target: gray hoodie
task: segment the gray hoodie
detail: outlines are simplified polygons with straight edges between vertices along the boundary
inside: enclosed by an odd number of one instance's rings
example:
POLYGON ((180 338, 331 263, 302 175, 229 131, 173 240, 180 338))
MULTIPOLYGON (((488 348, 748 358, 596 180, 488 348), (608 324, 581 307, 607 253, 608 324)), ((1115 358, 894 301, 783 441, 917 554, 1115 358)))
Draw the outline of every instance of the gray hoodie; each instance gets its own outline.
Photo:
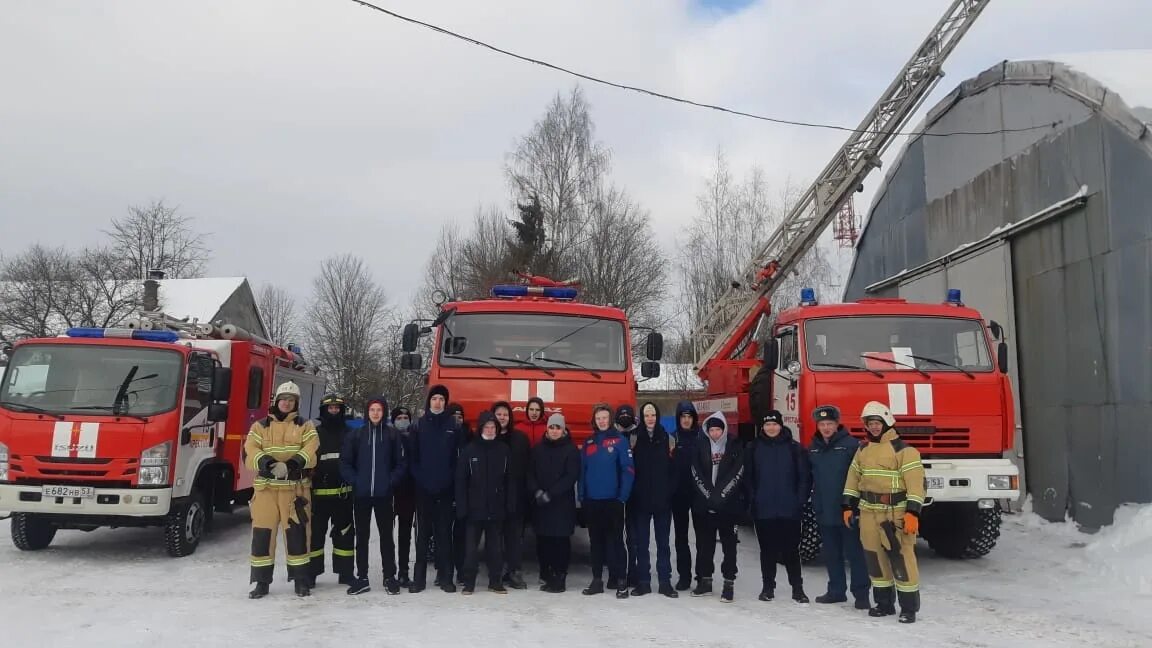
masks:
MULTIPOLYGON (((713 457, 724 454, 726 450, 728 441, 728 431, 725 417, 722 412, 716 412, 707 417, 704 421, 703 428, 707 439, 710 445, 710 451, 713 457), (719 441, 713 441, 708 433, 709 421, 715 419, 724 424, 725 434, 721 437, 719 441)), ((719 462, 714 460, 712 464, 712 483, 715 484, 718 477, 719 462)))

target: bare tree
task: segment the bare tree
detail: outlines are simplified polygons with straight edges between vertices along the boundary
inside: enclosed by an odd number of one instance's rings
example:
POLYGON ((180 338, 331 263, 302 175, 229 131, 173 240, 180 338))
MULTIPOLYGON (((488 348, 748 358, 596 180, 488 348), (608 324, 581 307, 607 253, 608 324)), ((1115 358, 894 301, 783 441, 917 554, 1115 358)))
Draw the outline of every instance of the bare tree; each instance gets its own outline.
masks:
POLYGON ((423 284, 415 300, 415 308, 420 317, 434 317, 438 309, 436 304, 438 292, 448 299, 470 297, 475 291, 467 282, 470 274, 464 266, 463 251, 467 235, 458 222, 449 222, 442 226, 434 249, 425 265, 425 275, 423 284))
POLYGON ((22 337, 45 337, 57 334, 65 325, 59 315, 59 305, 68 289, 71 270, 71 260, 65 248, 48 248, 37 243, 21 255, 6 260, 0 270, 0 336, 6 343, 22 337))
POLYGON ((513 267, 511 248, 509 241, 512 236, 512 229, 504 215, 494 207, 478 211, 474 219, 472 232, 461 248, 459 259, 463 290, 459 297, 473 299, 484 296, 493 285, 506 280, 513 267))
POLYGON ((58 307, 64 320, 71 326, 82 326, 104 328, 119 325, 139 308, 141 295, 141 284, 133 275, 127 262, 110 248, 84 249, 70 258, 67 288, 58 307))
POLYGON ((325 374, 331 387, 356 404, 378 394, 384 364, 386 328, 390 311, 384 290, 375 282, 363 260, 349 254, 326 259, 322 264, 320 273, 313 281, 313 299, 309 309, 306 330, 312 357, 325 374))
POLYGON ((284 346, 291 342, 296 342, 298 333, 295 300, 288 292, 279 287, 269 283, 265 283, 259 288, 257 296, 257 306, 270 340, 280 346, 284 346))
POLYGON ((194 231, 191 226, 192 218, 178 212, 178 208, 166 206, 162 201, 156 201, 144 207, 130 206, 127 215, 112 221, 111 230, 107 232, 117 253, 127 260, 132 273, 138 279, 144 279, 149 270, 163 270, 169 278, 200 277, 210 257, 205 240, 205 235, 194 231))

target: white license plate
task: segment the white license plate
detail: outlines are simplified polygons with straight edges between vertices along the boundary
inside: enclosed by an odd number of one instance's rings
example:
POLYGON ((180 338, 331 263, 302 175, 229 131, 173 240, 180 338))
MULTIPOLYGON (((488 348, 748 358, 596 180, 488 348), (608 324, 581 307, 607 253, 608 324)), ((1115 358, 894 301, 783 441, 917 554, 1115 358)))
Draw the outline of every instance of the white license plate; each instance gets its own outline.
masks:
POLYGON ((92 487, 84 487, 60 485, 46 485, 42 487, 44 497, 76 498, 87 499, 94 497, 96 490, 92 487))
POLYGON ((942 477, 926 476, 927 484, 927 488, 930 489, 941 490, 945 488, 945 479, 946 478, 942 477))

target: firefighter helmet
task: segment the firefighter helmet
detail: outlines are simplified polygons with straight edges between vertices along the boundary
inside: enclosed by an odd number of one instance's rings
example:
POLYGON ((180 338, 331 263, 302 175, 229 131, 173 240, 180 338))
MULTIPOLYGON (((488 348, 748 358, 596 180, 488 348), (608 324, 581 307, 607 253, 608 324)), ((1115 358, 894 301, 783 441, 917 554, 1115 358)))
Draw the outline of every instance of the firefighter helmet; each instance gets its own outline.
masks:
POLYGON ((866 422, 870 419, 875 418, 883 421, 886 428, 890 428, 894 427, 896 421, 888 406, 878 401, 870 401, 864 405, 861 415, 861 419, 866 422))
POLYGON ((273 400, 273 402, 278 402, 281 398, 292 397, 299 402, 301 393, 299 388, 294 381, 288 381, 281 384, 276 390, 273 400))
POLYGON ((326 406, 335 405, 343 407, 346 405, 345 400, 341 397, 333 393, 329 393, 324 396, 321 402, 322 406, 326 406))

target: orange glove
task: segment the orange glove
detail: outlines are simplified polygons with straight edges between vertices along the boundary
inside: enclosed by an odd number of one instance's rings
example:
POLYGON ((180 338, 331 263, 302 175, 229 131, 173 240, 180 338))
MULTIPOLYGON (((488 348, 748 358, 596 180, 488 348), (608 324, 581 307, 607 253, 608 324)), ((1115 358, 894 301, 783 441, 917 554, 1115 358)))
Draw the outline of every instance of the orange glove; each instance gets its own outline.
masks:
POLYGON ((843 520, 845 526, 851 528, 852 519, 854 515, 854 511, 850 509, 845 509, 847 510, 843 510, 843 520))
POLYGON ((907 511, 904 515, 904 526, 903 531, 907 534, 914 535, 918 534, 919 520, 918 516, 907 511))

